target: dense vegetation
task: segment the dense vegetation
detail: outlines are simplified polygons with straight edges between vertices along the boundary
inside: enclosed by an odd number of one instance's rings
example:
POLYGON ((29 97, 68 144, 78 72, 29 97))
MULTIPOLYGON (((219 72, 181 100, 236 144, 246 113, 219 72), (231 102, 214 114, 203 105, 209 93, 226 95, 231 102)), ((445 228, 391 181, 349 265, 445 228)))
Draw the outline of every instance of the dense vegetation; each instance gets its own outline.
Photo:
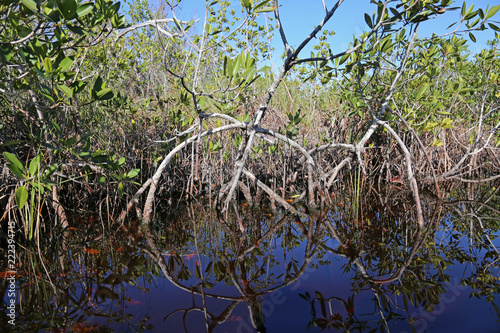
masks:
MULTIPOLYGON (((203 19, 183 22, 175 16, 183 1, 166 1, 154 7, 145 0, 126 4, 104 0, 81 3, 75 0, 1 2, 0 129, 2 160, 1 206, 6 208, 1 219, 17 220, 28 239, 38 236, 44 221, 55 221, 68 228, 68 208, 90 208, 123 220, 134 205, 141 220, 149 222, 155 201, 205 200, 225 213, 239 197, 254 205, 264 200, 296 213, 299 202, 311 208, 330 204, 333 197, 344 195, 356 204, 363 193, 394 183, 404 183, 414 199, 417 225, 423 229, 421 191, 429 191, 443 199, 451 190, 450 181, 464 182, 470 186, 499 179, 500 80, 499 30, 493 18, 500 6, 478 9, 472 5, 453 8, 450 0, 372 1, 373 14, 364 14, 367 31, 354 39, 347 49, 334 55, 329 46, 336 38, 326 25, 343 1, 324 7, 324 18, 297 48, 290 47, 280 21, 278 1, 207 1, 203 19), (454 9, 462 15, 449 35, 418 38, 418 26, 440 15, 447 15, 454 9), (475 41, 475 32, 487 29, 496 33, 488 48, 472 55, 463 36, 475 41), (273 53, 269 39, 281 37, 285 50, 277 70, 264 66, 273 53), (313 54, 303 55, 303 49, 310 43, 316 43, 313 54)), ((362 219, 362 209, 353 207, 353 219, 362 219)))
MULTIPOLYGON (((350 331, 389 330, 389 326, 405 320, 413 330, 425 330, 428 320, 419 314, 435 314, 458 297, 446 295, 459 289, 493 304, 500 290, 498 267, 500 255, 495 242, 499 230, 500 156, 500 74, 498 5, 480 9, 471 4, 453 8, 452 0, 418 0, 370 1, 366 14, 359 13, 367 28, 342 51, 332 51, 339 38, 329 27, 344 1, 323 2, 322 18, 300 43, 292 46, 279 12, 292 2, 274 0, 207 1, 200 19, 188 20, 179 13, 188 0, 141 1, 1 0, 0 9, 0 207, 1 238, 2 277, 16 278, 19 298, 8 296, 17 303, 17 330, 110 331, 102 322, 125 323, 135 330, 154 330, 147 313, 143 320, 122 311, 131 300, 124 290, 134 285, 145 294, 152 292, 141 281, 153 284, 163 275, 177 288, 203 301, 185 309, 172 301, 157 327, 175 322, 175 314, 203 311, 207 333, 228 321, 237 304, 246 304, 253 329, 265 332, 262 297, 300 281, 307 269, 334 268, 333 257, 350 276, 351 294, 339 299, 330 285, 299 293, 312 327, 350 331), (418 29, 432 20, 456 13, 458 20, 445 35, 421 36, 418 29), (467 43, 486 32, 492 37, 485 49, 473 53, 467 43), (374 314, 365 317, 366 291, 373 297, 374 314), (226 308, 213 309, 206 299, 227 300, 226 308), (272 48, 277 39, 285 49, 281 56, 272 48), (232 292, 222 295, 213 287, 225 285, 232 292), (454 280, 452 269, 464 271, 454 280)), ((4 294, 8 283, 5 278, 0 293, 4 294)), ((4 327, 9 319, 5 314, 0 320, 4 327)))

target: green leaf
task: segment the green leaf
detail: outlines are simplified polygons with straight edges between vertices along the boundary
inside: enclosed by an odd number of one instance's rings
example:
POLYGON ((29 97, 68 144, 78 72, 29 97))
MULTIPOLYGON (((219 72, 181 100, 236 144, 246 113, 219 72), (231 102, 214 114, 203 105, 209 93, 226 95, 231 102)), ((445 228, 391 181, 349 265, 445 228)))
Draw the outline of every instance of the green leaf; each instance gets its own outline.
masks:
POLYGON ((51 73, 53 72, 53 68, 51 59, 47 57, 47 58, 44 59, 44 67, 47 73, 51 73))
POLYGON ((224 56, 224 65, 223 63, 224 76, 227 76, 227 71, 228 57, 226 56, 224 56))
POLYGON ((0 46, 0 61, 4 63, 7 61, 9 61, 12 57, 14 55, 13 48, 11 45, 4 45, 0 46))
POLYGON ((222 30, 216 30, 211 33, 208 35, 212 36, 216 35, 222 32, 222 30))
POLYGON ((70 68, 73 63, 73 59, 66 57, 59 63, 59 69, 61 72, 65 72, 66 71, 70 68))
POLYGON ((16 29, 19 34, 20 37, 25 37, 34 31, 29 27, 25 25, 19 25, 21 26, 17 26, 16 29))
POLYGON ((22 170, 20 169, 15 165, 11 163, 9 163, 6 165, 13 174, 19 178, 24 179, 25 179, 25 177, 22 170))
POLYGON ((392 40, 390 39, 388 39, 384 41, 381 46, 381 51, 385 53, 386 52, 393 46, 392 44, 392 40))
POLYGON ((431 122, 429 121, 425 123, 423 130, 425 132, 427 132, 431 130, 437 126, 439 124, 436 122, 431 122))
MULTIPOLYGON (((56 163, 45 170, 44 175, 45 178, 48 178, 57 170, 58 166, 56 163)), ((45 183, 51 180, 48 179, 45 179, 44 182, 45 183)), ((54 185, 56 185, 55 183, 54 185)))
MULTIPOLYGON (((255 12, 258 12, 259 9, 264 6, 268 5, 270 1, 268 0, 266 0, 261 2, 256 5, 255 6, 254 8, 255 12)), ((274 8, 272 7, 269 8, 273 8, 274 11, 274 8)))
POLYGON ((269 12, 274 11, 275 7, 263 7, 265 8, 257 9, 253 12, 256 13, 269 12))
POLYGON ((76 94, 80 92, 87 86, 87 82, 77 81, 70 85, 72 86, 74 90, 74 94, 76 94))
MULTIPOLYGON (((30 41, 30 45, 33 51, 39 56, 45 56, 47 52, 45 45, 42 45, 42 44, 39 39, 35 37, 34 39, 30 41)), ((32 54, 31 52, 28 53, 32 54)))
POLYGON ((79 17, 83 17, 89 14, 93 9, 94 8, 92 4, 83 4, 77 8, 76 12, 78 16, 79 17))
POLYGON ((10 146, 19 144, 20 143, 28 142, 28 140, 18 140, 14 141, 9 141, 2 144, 0 144, 0 147, 10 146))
POLYGON ((364 14, 365 22, 367 23, 368 27, 373 28, 373 26, 371 18, 367 13, 364 14))
POLYGON ((226 67, 227 65, 226 73, 228 77, 232 77, 233 69, 233 61, 229 58, 227 58, 227 60, 226 67))
POLYGON ((258 70, 256 71, 258 72, 262 72, 266 73, 270 71, 269 70, 272 68, 269 66, 264 66, 258 70))
POLYGON ((246 85, 250 84, 250 82, 252 82, 254 77, 256 73, 255 69, 252 69, 248 71, 244 74, 246 85))
POLYGON ((244 62, 246 65, 246 70, 253 69, 255 68, 255 64, 256 62, 254 58, 252 58, 250 53, 247 53, 245 60, 244 58, 244 62))
POLYGON ((340 58, 339 66, 340 65, 341 65, 349 58, 350 54, 346 54, 344 55, 340 58))
POLYGON ((405 289, 402 294, 403 298, 404 308, 405 306, 406 311, 408 311, 408 300, 407 295, 405 289))
POLYGON ((418 100, 423 97, 424 93, 425 94, 429 88, 429 84, 423 84, 425 85, 421 85, 419 89, 417 91, 415 95, 415 98, 418 100))
POLYGON ((133 178, 139 174, 140 170, 141 169, 134 169, 130 171, 129 171, 126 176, 126 178, 131 179, 129 178, 133 178))
POLYGON ((205 270, 205 273, 209 273, 209 275, 213 264, 213 261, 210 261, 205 270))
POLYGON ((30 161, 29 168, 30 176, 34 176, 37 172, 39 170, 41 159, 41 154, 39 154, 30 161))
POLYGON ((102 80, 102 77, 98 76, 94 83, 94 87, 91 89, 97 92, 98 91, 102 89, 103 88, 104 88, 102 80))
POLYGON ((125 163, 126 159, 127 158, 123 157, 119 159, 116 163, 118 167, 124 166, 122 165, 125 163))
POLYGON ((440 127, 445 128, 453 128, 452 121, 453 123, 453 120, 449 118, 446 118, 441 121, 440 127))
POLYGON ((120 8, 121 4, 120 2, 114 2, 109 8, 109 16, 106 17, 110 18, 109 17, 114 15, 117 14, 120 8))
POLYGON ((33 182, 35 183, 31 183, 33 187, 33 188, 37 189, 40 194, 43 195, 45 191, 45 188, 44 183, 38 182, 33 182))
POLYGON ((253 0, 241 0, 241 3, 242 7, 243 7, 249 11, 252 9, 253 5, 253 0))
POLYGON ((434 140, 432 144, 432 146, 438 147, 441 146, 445 145, 442 143, 444 142, 439 141, 441 140, 435 139, 434 140))
POLYGON ((121 181, 118 185, 118 190, 120 198, 122 196, 123 196, 125 190, 124 186, 122 182, 121 181))
POLYGON ((15 197, 16 203, 19 209, 22 209, 25 205, 28 198, 28 191, 27 191, 25 186, 18 187, 15 193, 15 197))
POLYGON ((442 111, 437 111, 436 113, 440 115, 451 115, 451 113, 450 112, 442 111))
POLYGON ((463 19, 465 21, 471 20, 473 18, 479 13, 477 12, 471 12, 467 14, 463 19))
POLYGON ((81 36, 86 35, 86 33, 84 29, 82 27, 73 25, 74 24, 67 23, 66 26, 69 30, 81 36))
POLYGON ((49 186, 54 186, 59 185, 56 182, 52 181, 49 179, 46 179, 42 180, 41 184, 43 184, 49 186))
POLYGON ((399 19, 399 18, 401 14, 394 8, 390 7, 389 10, 392 12, 394 20, 395 19, 399 19))
POLYGON ((58 87, 63 93, 69 97, 72 97, 73 95, 73 89, 65 85, 58 85, 58 87))
POLYGON ((486 13, 485 18, 486 20, 494 16, 500 9, 500 5, 496 5, 498 6, 494 6, 486 13))
POLYGON ((479 24, 480 18, 476 18, 476 20, 475 20, 468 26, 472 28, 473 27, 477 25, 478 22, 479 24))
POLYGON ((237 74, 241 66, 242 62, 242 57, 244 57, 243 52, 242 52, 240 56, 236 57, 232 73, 233 78, 237 74))
POLYGON ((487 24, 491 27, 490 28, 496 31, 500 32, 500 27, 499 27, 494 24, 490 23, 487 24))
POLYGON ((70 20, 74 18, 77 12, 77 4, 75 0, 57 0, 56 2, 58 8, 60 12, 66 20, 70 20))
POLYGON ((476 43, 476 39, 474 35, 471 33, 469 33, 469 36, 471 40, 475 43, 476 43))
POLYGON ((325 299, 322 297, 318 297, 318 299, 320 303, 321 311, 323 318, 327 318, 326 303, 325 299))
POLYGON ((116 14, 111 17, 112 28, 119 28, 123 26, 124 24, 124 17, 117 14, 116 14))
POLYGON ((430 14, 431 16, 432 12, 433 11, 426 10, 428 11, 424 11, 420 13, 419 13, 413 17, 409 22, 416 23, 428 20, 430 14))
POLYGON ((321 82, 323 85, 328 83, 331 79, 332 75, 332 73, 328 73, 328 75, 326 75, 321 78, 321 82))
POLYGON ((21 162, 18 160, 16 156, 8 152, 4 152, 3 155, 7 160, 15 166, 22 172, 24 171, 24 168, 21 162))
POLYGON ((114 93, 111 90, 113 89, 109 88, 104 88, 96 93, 97 99, 103 101, 101 100, 106 100, 110 99, 114 97, 114 93))
POLYGON ((180 23, 178 22, 176 18, 173 18, 173 20, 177 28, 181 31, 183 30, 181 27, 180 23))
POLYGON ((35 1, 31 0, 21 0, 22 4, 24 5, 33 12, 35 13, 39 12, 37 10, 37 3, 35 1))
POLYGON ((195 276, 199 279, 201 279, 201 273, 199 265, 195 265, 195 276))
POLYGON ((187 31, 192 27, 195 21, 193 20, 194 19, 190 20, 184 30, 187 31))

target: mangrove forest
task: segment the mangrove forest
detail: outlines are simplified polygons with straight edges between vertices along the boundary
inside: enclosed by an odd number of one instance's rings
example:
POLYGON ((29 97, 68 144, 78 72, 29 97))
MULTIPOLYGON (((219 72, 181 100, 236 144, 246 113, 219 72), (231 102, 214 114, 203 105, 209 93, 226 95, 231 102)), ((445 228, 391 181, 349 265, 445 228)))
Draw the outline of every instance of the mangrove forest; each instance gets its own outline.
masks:
POLYGON ((500 5, 483 1, 460 3, 450 0, 312 0, 308 1, 250 0, 0 0, 0 294, 0 327, 2 332, 485 332, 498 332, 500 325, 500 61, 500 5))

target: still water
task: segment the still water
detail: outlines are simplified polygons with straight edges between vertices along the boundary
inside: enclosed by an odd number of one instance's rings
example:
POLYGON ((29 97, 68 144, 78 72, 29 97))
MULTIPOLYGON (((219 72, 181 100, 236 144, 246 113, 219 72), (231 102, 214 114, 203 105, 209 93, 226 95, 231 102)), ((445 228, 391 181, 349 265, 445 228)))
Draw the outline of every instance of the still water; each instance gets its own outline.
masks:
MULTIPOLYGON (((40 251, 36 244, 24 249, 18 245, 18 254, 16 326, 8 325, 9 317, 2 316, 2 330, 22 332, 339 332, 500 332, 499 241, 496 236, 500 227, 499 199, 496 195, 474 200, 460 200, 457 195, 441 202, 432 196, 425 197, 426 224, 424 230, 417 227, 409 195, 397 191, 383 196, 365 197, 357 204, 346 198, 328 210, 290 215, 282 211, 274 213, 261 206, 258 210, 242 205, 225 215, 218 214, 200 204, 157 210, 155 221, 146 226, 130 221, 121 226, 92 214, 83 214, 73 217, 69 233, 52 234, 41 240, 40 251)), ((2 313, 6 313, 6 281, 2 287, 4 301, 2 313)))

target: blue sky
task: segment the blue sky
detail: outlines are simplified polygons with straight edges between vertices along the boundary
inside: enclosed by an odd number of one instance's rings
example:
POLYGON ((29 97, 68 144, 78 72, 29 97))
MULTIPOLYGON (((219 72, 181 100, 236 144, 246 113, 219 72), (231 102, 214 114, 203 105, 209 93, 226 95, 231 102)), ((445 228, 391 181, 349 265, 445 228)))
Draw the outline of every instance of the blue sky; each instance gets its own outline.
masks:
MULTIPOLYGON (((364 18, 364 13, 372 14, 376 7, 367 0, 346 0, 325 27, 329 30, 334 30, 337 34, 328 40, 333 52, 338 52, 346 50, 354 35, 359 35, 367 28, 364 18)), ((290 45, 298 46, 301 42, 323 18, 324 12, 321 0, 281 0, 280 5, 280 13, 283 25, 290 45)), ((454 29, 445 29, 452 23, 460 19, 460 10, 448 12, 434 20, 423 22, 419 28, 419 36, 430 36, 434 32, 438 34, 449 32, 454 29)), ((182 0, 180 4, 181 10, 176 10, 176 15, 182 19, 203 18, 205 9, 205 0, 182 0)), ((492 30, 474 32, 477 43, 469 42, 469 50, 475 52, 487 46, 486 41, 495 38, 492 30)), ((479 0, 466 2, 468 6, 475 4, 475 9, 480 8, 486 9, 487 4, 491 7, 498 4, 498 1, 479 0)), ((276 52, 275 60, 281 55, 283 48, 281 40, 276 32, 273 42, 276 52)), ((308 56, 315 41, 311 41, 311 45, 302 53, 302 57, 308 56)), ((325 0, 327 7, 331 8, 336 1, 325 0)), ((492 19, 500 22, 500 10, 492 19)), ((454 6, 461 7, 464 1, 455 1, 454 6)), ((237 5, 240 9, 239 1, 234 1, 237 5)), ((256 4, 260 1, 255 0, 256 4)))

